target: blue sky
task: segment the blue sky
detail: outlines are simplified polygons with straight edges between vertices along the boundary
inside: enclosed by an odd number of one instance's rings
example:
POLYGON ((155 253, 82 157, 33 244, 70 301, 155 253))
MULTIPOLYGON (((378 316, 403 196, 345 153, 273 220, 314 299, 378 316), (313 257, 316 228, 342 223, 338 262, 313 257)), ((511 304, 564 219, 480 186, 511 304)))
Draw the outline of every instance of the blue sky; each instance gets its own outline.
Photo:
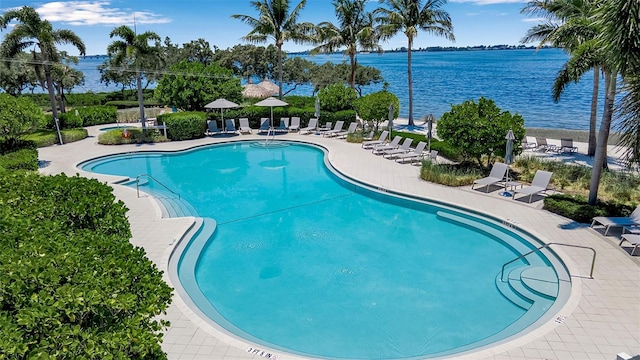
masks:
MULTIPOLYGON (((257 15, 249 0, 134 0, 66 1, 44 2, 9 0, 0 0, 0 8, 3 12, 8 9, 25 6, 34 7, 44 19, 51 21, 55 29, 70 29, 82 38, 87 48, 87 55, 105 54, 107 45, 113 40, 108 37, 111 30, 120 25, 133 26, 135 17, 138 32, 153 31, 163 39, 168 36, 173 43, 181 45, 201 37, 222 49, 244 42, 240 39, 251 29, 238 20, 230 18, 232 14, 257 15)), ((454 25, 455 43, 423 32, 419 33, 414 43, 414 48, 430 46, 466 46, 508 44, 517 46, 525 31, 540 21, 519 13, 526 2, 521 0, 449 0, 444 9, 449 12, 454 25)), ((326 21, 337 22, 331 0, 307 0, 307 5, 302 11, 300 20, 315 23, 326 21)), ((401 34, 382 44, 384 49, 395 49, 406 45, 406 37, 401 34)), ((299 45, 289 42, 284 45, 286 51, 298 51, 309 49, 310 45, 299 45)), ((371 11, 381 5, 378 1, 369 1, 368 7, 371 11)), ((76 56, 78 51, 60 47, 76 56)), ((11 29, 7 28, 0 33, 1 39, 11 29)), ((292 4, 298 4, 299 0, 292 0, 292 4)))

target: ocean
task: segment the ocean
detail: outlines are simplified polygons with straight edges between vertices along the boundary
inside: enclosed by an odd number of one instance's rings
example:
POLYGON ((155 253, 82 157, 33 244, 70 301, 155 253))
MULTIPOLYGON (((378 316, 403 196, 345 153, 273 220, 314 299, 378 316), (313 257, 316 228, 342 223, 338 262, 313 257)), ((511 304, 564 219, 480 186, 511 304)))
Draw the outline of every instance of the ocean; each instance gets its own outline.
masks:
MULTIPOLYGON (((569 57, 560 49, 521 50, 452 51, 448 52, 413 52, 413 74, 414 118, 419 124, 426 115, 433 114, 437 119, 453 105, 483 96, 494 100, 501 109, 520 114, 524 118, 526 127, 539 128, 554 128, 588 130, 593 76, 591 71, 585 75, 580 82, 569 84, 558 103, 552 100, 552 87, 555 76, 569 57)), ((399 97, 400 103, 400 117, 408 117, 407 53, 393 52, 380 55, 376 53, 358 55, 357 60, 359 64, 378 68, 389 85, 388 89, 399 97)), ((78 68, 85 73, 85 86, 74 88, 72 92, 95 91, 115 91, 119 88, 112 85, 108 87, 99 82, 100 75, 97 68, 105 59, 88 58, 79 60, 78 68)), ((340 54, 310 56, 299 55, 317 63, 334 62, 348 62, 348 58, 340 54)), ((299 86, 289 94, 312 95, 312 86, 299 86)), ((364 89, 364 94, 382 89, 382 83, 364 89)), ((285 85, 284 92, 290 89, 285 85)))

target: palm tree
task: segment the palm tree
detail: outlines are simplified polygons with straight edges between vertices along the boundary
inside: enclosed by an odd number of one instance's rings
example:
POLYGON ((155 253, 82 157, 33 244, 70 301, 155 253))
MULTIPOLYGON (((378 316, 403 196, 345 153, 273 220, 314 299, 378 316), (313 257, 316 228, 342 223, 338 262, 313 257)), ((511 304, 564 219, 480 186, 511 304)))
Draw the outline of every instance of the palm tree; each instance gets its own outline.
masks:
POLYGON ((250 3, 257 11, 259 16, 255 18, 251 16, 238 14, 232 15, 233 18, 238 19, 253 28, 243 39, 252 43, 263 43, 267 41, 268 37, 272 37, 278 50, 278 74, 279 98, 282 99, 283 95, 282 87, 283 71, 282 47, 285 41, 291 40, 298 43, 302 43, 311 41, 311 33, 315 27, 310 23, 296 23, 301 11, 306 4, 306 0, 302 0, 294 9, 290 11, 290 4, 289 0, 255 0, 250 3))
POLYGON ((381 24, 379 29, 384 37, 388 38, 401 31, 407 36, 408 70, 409 112, 409 126, 414 126, 413 113, 412 59, 412 52, 413 40, 417 35, 419 30, 455 41, 455 37, 453 33, 453 26, 449 14, 441 8, 446 4, 446 0, 426 0, 424 7, 421 0, 380 0, 380 2, 387 4, 390 9, 380 8, 375 11, 377 15, 376 20, 381 24))
POLYGON ((365 11, 365 5, 368 0, 334 0, 335 13, 339 24, 337 26, 330 22, 323 22, 318 25, 318 37, 317 41, 324 43, 311 50, 311 54, 320 53, 330 53, 335 51, 340 48, 345 47, 345 54, 349 57, 351 70, 349 80, 350 86, 355 89, 355 81, 357 64, 356 57, 359 48, 364 51, 373 51, 382 52, 382 48, 378 43, 378 37, 374 28, 374 20, 372 14, 365 11))
POLYGON ((144 107, 142 85, 142 75, 143 69, 151 63, 160 59, 160 49, 157 43, 161 39, 156 33, 149 31, 137 35, 135 31, 127 26, 123 25, 118 27, 111 31, 110 38, 116 36, 122 39, 113 41, 107 48, 107 53, 110 58, 112 64, 126 68, 131 68, 135 69, 140 116, 143 132, 146 130, 146 124, 144 112, 144 107), (148 43, 151 41, 157 41, 153 46, 148 43))
POLYGON ((72 45, 79 50, 80 55, 85 55, 86 48, 83 42, 76 34, 69 30, 54 30, 50 22, 46 20, 42 20, 33 7, 25 6, 19 9, 6 11, 0 19, 0 28, 5 28, 12 20, 18 22, 6 36, 0 45, 0 55, 4 58, 12 58, 30 48, 36 68, 36 72, 40 74, 40 69, 44 68, 44 82, 48 91, 50 103, 60 143, 62 144, 62 138, 58 124, 58 117, 54 86, 51 74, 52 64, 59 61, 59 53, 55 45, 59 44, 63 45, 68 44, 72 45))
MULTIPOLYGON (((538 48, 546 44, 566 49, 570 54, 582 43, 595 38, 600 33, 592 18, 597 4, 592 0, 532 0, 520 11, 527 14, 543 16, 547 21, 531 28, 522 39, 521 43, 528 43, 534 41, 540 41, 538 48)), ((600 64, 593 64, 593 83, 587 155, 594 156, 596 145, 596 130, 600 72, 600 64)), ((567 77, 566 73, 560 72, 558 77, 567 77)), ((559 93, 553 100, 559 101, 559 93)))

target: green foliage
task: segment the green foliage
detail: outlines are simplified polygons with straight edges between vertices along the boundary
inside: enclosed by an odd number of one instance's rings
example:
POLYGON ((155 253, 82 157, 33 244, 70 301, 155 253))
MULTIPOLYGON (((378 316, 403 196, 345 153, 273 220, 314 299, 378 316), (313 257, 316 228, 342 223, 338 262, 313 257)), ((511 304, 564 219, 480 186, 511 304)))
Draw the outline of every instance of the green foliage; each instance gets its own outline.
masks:
POLYGON ((0 358, 137 359, 166 359, 159 344, 162 338, 162 329, 169 324, 156 318, 165 312, 171 300, 171 290, 162 280, 162 272, 146 257, 143 249, 132 245, 129 241, 131 235, 124 203, 115 200, 110 187, 97 181, 79 177, 55 176, 41 176, 35 173, 5 172, 0 175, 0 230, 3 234, 0 241, 3 250, 0 254, 0 326, 0 358))
POLYGON ((318 92, 318 97, 320 101, 321 109, 326 111, 333 112, 344 110, 349 110, 353 109, 353 103, 357 97, 356 91, 343 83, 335 83, 324 88, 318 92))
MULTIPOLYGON (((26 140, 34 141, 37 145, 37 147, 44 147, 53 145, 59 143, 58 136, 55 130, 38 130, 23 137, 26 140)), ((88 136, 87 130, 82 128, 77 129, 65 129, 61 131, 62 138, 64 143, 68 143, 73 142, 84 139, 88 136)))
POLYGON ((315 98, 316 97, 310 96, 289 95, 284 97, 284 101, 288 103, 290 107, 305 108, 314 108, 315 106, 315 98))
POLYGON ((135 129, 126 129, 130 137, 123 137, 123 129, 116 129, 102 132, 98 137, 98 143, 104 145, 136 144, 149 143, 157 143, 169 141, 159 129, 148 129, 144 135, 140 127, 135 129))
POLYGON ((475 159, 482 165, 482 156, 487 156, 488 163, 492 162, 493 156, 505 156, 506 142, 505 136, 509 130, 513 130, 515 137, 513 154, 517 156, 522 150, 518 141, 525 136, 524 119, 518 114, 512 115, 507 111, 501 111, 492 100, 482 97, 477 101, 469 100, 457 105, 452 105, 450 111, 443 114, 438 123, 438 136, 450 145, 459 150, 465 159, 475 159))
POLYGON ((633 211, 634 207, 627 205, 622 205, 619 203, 605 202, 599 201, 594 205, 588 204, 587 197, 576 195, 554 194, 544 198, 544 209, 557 214, 581 223, 590 223, 593 217, 600 216, 628 216, 633 211))
POLYGON ((164 122, 167 127, 167 135, 170 140, 178 141, 195 139, 204 137, 207 125, 206 126, 207 115, 203 112, 180 112, 176 113, 171 113, 163 114, 158 117, 158 122, 164 122))
POLYGON ((389 114, 389 108, 392 103, 394 106, 394 118, 398 117, 400 104, 399 100, 395 94, 385 91, 372 93, 359 98, 354 102, 354 106, 363 120, 368 121, 374 121, 376 129, 379 127, 380 122, 388 120, 389 114))
POLYGON ((155 91, 155 96, 163 102, 187 111, 202 111, 206 104, 218 98, 223 98, 235 102, 240 102, 242 98, 242 88, 239 79, 234 77, 232 71, 222 67, 216 63, 207 66, 199 62, 190 62, 185 60, 169 67, 170 72, 162 77, 155 91))
POLYGON ((21 97, 17 98, 4 93, 0 93, 0 136, 5 137, 17 137, 23 134, 30 132, 44 121, 44 115, 41 109, 35 104, 27 98, 21 97))
POLYGON ((110 106, 90 106, 88 107, 83 107, 75 109, 78 113, 78 115, 82 118, 82 122, 83 126, 90 126, 102 124, 116 123, 118 115, 116 107, 110 106))
POLYGON ((23 149, 28 149, 37 150, 37 143, 33 141, 29 140, 14 138, 6 138, 4 139, 0 139, 0 155, 1 155, 16 151, 23 149))
POLYGON ((356 121, 356 112, 353 110, 343 110, 332 113, 328 112, 322 113, 320 119, 322 124, 325 124, 327 122, 332 122, 334 125, 338 121, 344 121, 344 130, 348 127, 350 123, 356 121))
POLYGON ((482 171, 467 163, 457 164, 436 164, 428 160, 423 160, 420 176, 423 180, 449 186, 458 186, 471 185, 475 179, 482 177, 482 171))
MULTIPOLYGON (((70 112, 64 113, 58 113, 58 117, 60 129, 68 129, 79 128, 83 126, 82 119, 80 116, 76 115, 74 111, 70 112)), ((52 114, 45 115, 46 121, 42 127, 46 129, 56 129, 52 114)))
POLYGON ((81 93, 65 94, 66 100, 67 105, 74 107, 89 106, 93 106, 102 105, 106 100, 106 93, 98 93, 89 92, 85 93, 81 93))
POLYGON ((431 143, 431 150, 437 150, 440 156, 442 156, 450 160, 455 161, 461 161, 462 157, 459 150, 445 142, 434 138, 432 138, 431 143))
POLYGON ((16 151, 7 153, 3 155, 0 155, 0 169, 13 170, 29 170, 38 171, 38 154, 37 149, 25 148, 16 151))

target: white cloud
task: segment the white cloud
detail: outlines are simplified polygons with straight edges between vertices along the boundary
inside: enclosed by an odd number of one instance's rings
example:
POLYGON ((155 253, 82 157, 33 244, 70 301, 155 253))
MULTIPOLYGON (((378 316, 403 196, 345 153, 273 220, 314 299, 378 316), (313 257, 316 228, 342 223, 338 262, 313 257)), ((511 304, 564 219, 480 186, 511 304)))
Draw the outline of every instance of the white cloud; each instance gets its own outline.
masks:
POLYGON ((542 22, 546 22, 548 21, 544 18, 526 18, 521 20, 523 21, 521 22, 530 23, 536 22, 537 23, 542 22))
POLYGON ((469 3, 477 5, 491 5, 500 4, 521 3, 525 3, 529 1, 527 0, 450 0, 450 2, 455 3, 469 3))
POLYGON ((73 1, 63 2, 59 1, 55 2, 46 3, 36 9, 42 18, 54 22, 60 22, 78 26, 103 25, 112 25, 133 24, 134 20, 138 24, 153 24, 168 23, 172 20, 163 16, 147 11, 134 11, 130 9, 114 8, 109 6, 112 4, 108 1, 73 1))

